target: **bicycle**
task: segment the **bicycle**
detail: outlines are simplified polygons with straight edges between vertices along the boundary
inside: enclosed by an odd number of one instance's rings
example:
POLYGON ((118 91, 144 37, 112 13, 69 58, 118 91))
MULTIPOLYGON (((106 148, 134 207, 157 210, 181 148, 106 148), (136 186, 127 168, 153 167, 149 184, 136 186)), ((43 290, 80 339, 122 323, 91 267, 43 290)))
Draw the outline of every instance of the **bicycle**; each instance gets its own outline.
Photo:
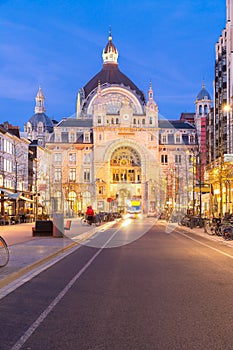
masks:
MULTIPOLYGON (((93 218, 93 219, 92 223, 96 225, 94 226, 100 226, 100 222, 99 218, 95 215, 93 218)), ((91 225, 91 222, 89 220, 88 221, 86 217, 83 217, 81 220, 81 224, 84 225, 91 225)))
POLYGON ((6 242, 0 235, 0 268, 6 266, 9 260, 9 250, 6 242))

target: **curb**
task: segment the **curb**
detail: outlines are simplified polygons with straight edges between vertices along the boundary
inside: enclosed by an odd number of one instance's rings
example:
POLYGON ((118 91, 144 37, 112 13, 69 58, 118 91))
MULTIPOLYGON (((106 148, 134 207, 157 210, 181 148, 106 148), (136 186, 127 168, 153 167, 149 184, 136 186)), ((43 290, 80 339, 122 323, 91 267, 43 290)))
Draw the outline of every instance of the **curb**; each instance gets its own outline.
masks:
POLYGON ((43 258, 25 267, 20 269, 17 271, 12 273, 8 276, 4 278, 0 281, 0 289, 7 286, 7 285, 11 283, 17 279, 21 277, 25 274, 35 269, 49 261, 61 254, 66 252, 67 250, 71 249, 75 246, 79 244, 75 242, 72 243, 43 258))
MULTIPOLYGON (((0 289, 5 287, 16 280, 20 278, 24 275, 28 273, 46 263, 60 255, 75 247, 76 246, 81 246, 82 243, 94 235, 101 228, 111 226, 119 221, 113 221, 104 224, 97 227, 93 227, 93 229, 89 231, 87 231, 79 235, 80 239, 76 241, 73 240, 72 243, 68 244, 55 252, 27 266, 22 268, 17 271, 12 273, 8 276, 0 280, 0 289)), ((64 235, 64 237, 68 238, 71 240, 73 239, 64 235)))

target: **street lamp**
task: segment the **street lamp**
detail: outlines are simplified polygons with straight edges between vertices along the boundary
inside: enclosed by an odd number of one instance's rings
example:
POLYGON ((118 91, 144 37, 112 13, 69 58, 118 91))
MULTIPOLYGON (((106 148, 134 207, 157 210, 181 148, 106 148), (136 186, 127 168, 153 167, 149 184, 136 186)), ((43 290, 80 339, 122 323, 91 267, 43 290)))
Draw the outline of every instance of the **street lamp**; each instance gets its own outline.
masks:
POLYGON ((195 156, 197 157, 198 167, 198 172, 199 188, 199 215, 201 218, 202 214, 202 165, 201 158, 201 154, 200 152, 195 156))

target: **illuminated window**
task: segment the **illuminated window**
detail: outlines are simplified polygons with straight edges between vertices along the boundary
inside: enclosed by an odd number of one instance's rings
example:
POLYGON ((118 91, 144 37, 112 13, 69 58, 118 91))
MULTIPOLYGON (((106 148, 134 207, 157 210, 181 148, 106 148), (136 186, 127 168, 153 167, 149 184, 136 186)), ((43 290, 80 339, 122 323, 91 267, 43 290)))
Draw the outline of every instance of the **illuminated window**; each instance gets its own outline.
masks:
POLYGON ((76 181, 76 169, 74 168, 70 168, 69 173, 69 180, 72 181, 76 181))

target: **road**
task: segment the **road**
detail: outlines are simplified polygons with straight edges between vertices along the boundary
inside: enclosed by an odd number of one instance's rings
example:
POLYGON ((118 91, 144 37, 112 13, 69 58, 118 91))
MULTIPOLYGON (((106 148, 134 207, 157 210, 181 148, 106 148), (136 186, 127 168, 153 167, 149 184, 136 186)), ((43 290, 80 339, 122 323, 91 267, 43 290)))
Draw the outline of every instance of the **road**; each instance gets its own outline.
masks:
POLYGON ((232 329, 233 322, 232 307, 233 285, 233 249, 227 246, 201 237, 180 228, 168 231, 162 221, 154 224, 152 219, 147 218, 143 220, 131 220, 127 222, 119 223, 105 231, 99 232, 74 252, 25 284, 0 301, 0 350, 32 349, 37 350, 88 350, 145 350, 220 349, 232 349, 233 340, 232 329))

